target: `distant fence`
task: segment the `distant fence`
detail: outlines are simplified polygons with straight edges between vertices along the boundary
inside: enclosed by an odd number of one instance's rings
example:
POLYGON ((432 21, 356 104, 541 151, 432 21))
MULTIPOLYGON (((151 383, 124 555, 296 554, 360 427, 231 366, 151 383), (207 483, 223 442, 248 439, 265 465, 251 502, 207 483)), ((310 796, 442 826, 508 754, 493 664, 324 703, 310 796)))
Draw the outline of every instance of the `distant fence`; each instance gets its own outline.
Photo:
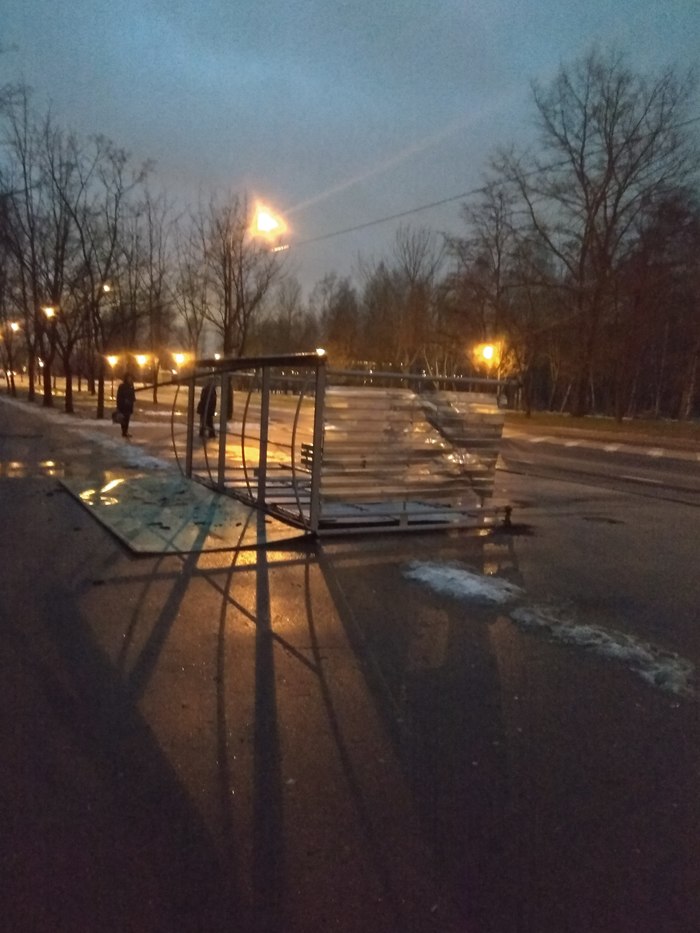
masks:
POLYGON ((328 369, 325 354, 312 353, 280 356, 197 361, 192 371, 178 380, 186 395, 186 430, 180 434, 173 428, 173 446, 185 475, 259 507, 314 534, 376 530, 403 530, 481 525, 493 521, 494 512, 486 506, 493 493, 495 470, 504 418, 497 402, 498 380, 328 369), (216 438, 200 437, 197 405, 202 389, 210 381, 217 392, 216 438))

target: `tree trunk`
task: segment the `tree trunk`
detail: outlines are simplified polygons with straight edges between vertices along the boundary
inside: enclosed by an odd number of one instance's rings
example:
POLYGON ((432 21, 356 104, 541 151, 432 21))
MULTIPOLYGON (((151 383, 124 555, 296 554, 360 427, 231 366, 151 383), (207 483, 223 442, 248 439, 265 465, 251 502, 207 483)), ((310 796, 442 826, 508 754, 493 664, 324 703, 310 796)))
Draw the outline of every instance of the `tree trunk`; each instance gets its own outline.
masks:
POLYGON ((64 361, 65 387, 65 398, 64 409, 67 414, 74 414, 73 391, 73 376, 71 367, 69 361, 64 361))
POLYGON ((43 387, 43 397, 42 404, 46 407, 53 407, 53 396, 51 382, 51 364, 50 360, 45 360, 44 366, 42 371, 43 387))
POLYGON ((680 420, 690 420, 693 414, 695 398, 697 387, 698 358, 700 357, 700 345, 696 343, 683 388, 679 414, 680 420))

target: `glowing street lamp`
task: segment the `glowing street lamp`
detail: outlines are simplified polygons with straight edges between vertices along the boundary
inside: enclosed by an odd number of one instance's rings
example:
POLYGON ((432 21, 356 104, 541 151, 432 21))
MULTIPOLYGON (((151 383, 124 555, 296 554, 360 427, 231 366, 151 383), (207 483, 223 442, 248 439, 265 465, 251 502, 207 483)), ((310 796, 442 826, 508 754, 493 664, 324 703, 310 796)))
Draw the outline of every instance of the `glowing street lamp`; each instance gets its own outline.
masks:
POLYGON ((176 372, 183 366, 187 359, 187 354, 180 352, 176 352, 172 354, 176 367, 176 372))
POLYGON ((500 343, 495 343, 483 343, 476 346, 473 351, 476 361, 480 364, 484 364, 487 368, 489 374, 494 366, 498 369, 500 365, 501 349, 500 343))
POLYGON ((285 250, 289 246, 281 243, 281 237, 288 231, 288 226, 282 217, 260 202, 256 206, 249 232, 252 237, 265 240, 270 246, 272 252, 285 250))
MULTIPOLYGON (((51 326, 49 336, 50 346, 50 354, 48 362, 49 366, 44 370, 45 386, 45 398, 48 390, 46 387, 49 385, 51 377, 50 367, 52 363, 55 351, 56 339, 56 329, 58 308, 52 305, 41 306, 41 309, 51 326)), ((56 390, 56 376, 54 372, 53 377, 53 389, 56 390)), ((45 403, 50 404, 50 400, 45 403)))
POLYGON ((139 368, 140 381, 143 383, 143 367, 147 364, 149 360, 149 356, 146 354, 136 354, 135 359, 139 368))
POLYGON ((111 369, 111 398, 114 399, 114 371, 117 364, 119 360, 119 356, 114 355, 107 356, 107 361, 111 369))
MULTIPOLYGON (((14 368, 15 364, 14 360, 13 343, 13 339, 20 329, 19 323, 15 321, 10 321, 8 325, 7 337, 4 342, 7 366, 6 367, 6 372, 8 384, 8 390, 14 397, 16 394, 16 388, 14 379, 15 375, 14 368)), ((0 332, 0 340, 3 340, 3 336, 0 332)))

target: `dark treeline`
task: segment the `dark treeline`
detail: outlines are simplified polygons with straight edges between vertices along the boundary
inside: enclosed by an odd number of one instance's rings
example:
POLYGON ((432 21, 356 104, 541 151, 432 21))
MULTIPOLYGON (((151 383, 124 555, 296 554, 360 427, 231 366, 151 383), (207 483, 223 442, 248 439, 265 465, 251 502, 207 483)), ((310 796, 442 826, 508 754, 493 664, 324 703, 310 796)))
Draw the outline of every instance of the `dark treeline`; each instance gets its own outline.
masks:
POLYGON ((212 195, 207 203, 176 215, 166 193, 153 194, 154 167, 133 165, 128 154, 101 137, 82 140, 34 112, 26 88, 5 88, 0 102, 3 142, 0 158, 0 342, 10 390, 15 391, 11 372, 26 367, 30 399, 39 387, 45 404, 51 404, 51 372, 67 376, 66 410, 73 378, 86 379, 102 410, 107 360, 125 367, 136 352, 147 354, 151 373, 170 365, 174 347, 197 355, 211 341, 224 354, 292 352, 324 345, 334 366, 424 370, 438 374, 485 372, 514 380, 523 409, 689 419, 700 414, 700 164, 693 80, 671 69, 655 75, 637 74, 618 53, 595 50, 559 73, 549 86, 532 85, 532 101, 538 136, 530 149, 508 148, 493 153, 482 188, 462 207, 463 235, 448 237, 426 228, 400 227, 388 257, 361 260, 351 279, 330 272, 306 295, 284 266, 284 256, 249 234, 251 207, 245 194, 212 195), (488 360, 477 352, 486 344, 494 349, 488 360))

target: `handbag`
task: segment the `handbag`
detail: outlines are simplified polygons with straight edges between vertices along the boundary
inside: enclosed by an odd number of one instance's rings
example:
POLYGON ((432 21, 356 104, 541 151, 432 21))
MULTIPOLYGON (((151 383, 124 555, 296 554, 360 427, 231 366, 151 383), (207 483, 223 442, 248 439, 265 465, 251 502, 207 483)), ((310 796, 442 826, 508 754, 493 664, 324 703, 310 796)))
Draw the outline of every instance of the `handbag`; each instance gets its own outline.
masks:
POLYGON ((112 413, 111 418, 113 423, 123 425, 124 421, 124 415, 116 408, 112 413))

